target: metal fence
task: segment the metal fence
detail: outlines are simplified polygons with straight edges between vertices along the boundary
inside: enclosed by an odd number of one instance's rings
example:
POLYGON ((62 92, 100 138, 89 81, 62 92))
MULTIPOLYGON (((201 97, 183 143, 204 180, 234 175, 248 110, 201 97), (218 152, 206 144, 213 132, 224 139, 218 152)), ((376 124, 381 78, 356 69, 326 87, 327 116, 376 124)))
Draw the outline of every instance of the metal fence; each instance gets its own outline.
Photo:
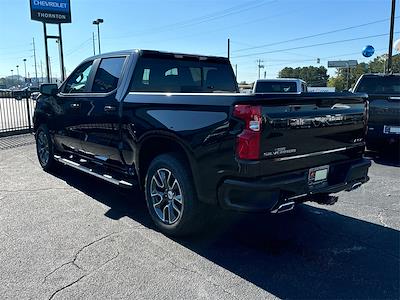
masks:
POLYGON ((30 94, 31 93, 18 91, 17 92, 13 91, 13 92, 8 91, 6 92, 0 92, 0 137, 32 132, 33 126, 33 122, 32 118, 34 109, 36 104, 35 100, 31 99, 30 94))

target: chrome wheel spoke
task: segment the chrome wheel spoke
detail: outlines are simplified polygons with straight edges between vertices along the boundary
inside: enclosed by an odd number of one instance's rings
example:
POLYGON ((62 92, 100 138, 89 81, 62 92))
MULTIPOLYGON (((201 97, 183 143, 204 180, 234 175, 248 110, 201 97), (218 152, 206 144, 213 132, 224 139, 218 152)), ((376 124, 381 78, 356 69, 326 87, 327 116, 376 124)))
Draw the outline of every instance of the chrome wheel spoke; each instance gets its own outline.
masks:
POLYGON ((178 181, 175 179, 172 184, 172 186, 170 186, 170 189, 173 190, 177 188, 178 186, 178 181))
POLYGON ((164 199, 163 195, 161 193, 155 192, 157 193, 152 193, 151 196, 153 197, 153 204, 154 208, 160 208, 160 205, 163 203, 164 199), (155 200, 154 197, 159 197, 159 201, 154 201, 155 200))
POLYGON ((151 191, 151 196, 154 197, 159 197, 161 199, 165 198, 163 197, 163 193, 158 191, 153 191, 152 193, 151 191))
POLYGON ((181 195, 177 195, 172 199, 174 200, 180 204, 182 205, 182 196, 181 195))
POLYGON ((42 146, 43 147, 45 143, 44 140, 43 133, 42 132, 39 134, 38 141, 41 147, 42 146))
POLYGON ((173 208, 178 214, 179 217, 180 214, 180 210, 174 202, 171 202, 171 205, 173 208))
POLYGON ((159 171, 157 171, 157 175, 159 176, 153 176, 154 181, 159 188, 164 188, 164 186, 162 178, 159 171))
POLYGON ((162 221, 165 222, 169 223, 170 224, 169 220, 167 219, 168 213, 168 207, 167 205, 165 206, 164 207, 162 211, 162 221))
POLYGON ((168 209, 168 220, 171 225, 174 221, 175 221, 177 217, 176 217, 172 203, 171 203, 167 205, 168 209))

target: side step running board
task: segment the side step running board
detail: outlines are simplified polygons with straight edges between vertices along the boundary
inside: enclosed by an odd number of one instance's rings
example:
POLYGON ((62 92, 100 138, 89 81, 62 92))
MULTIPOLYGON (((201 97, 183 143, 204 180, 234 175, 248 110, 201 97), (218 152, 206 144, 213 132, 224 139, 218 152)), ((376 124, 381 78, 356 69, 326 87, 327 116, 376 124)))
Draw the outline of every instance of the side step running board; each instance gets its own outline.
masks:
POLYGON ((133 184, 129 182, 122 180, 120 180, 116 179, 109 175, 96 173, 93 169, 91 169, 71 160, 62 157, 57 155, 54 155, 54 159, 59 162, 63 164, 78 170, 96 177, 121 187, 128 188, 132 188, 133 184))

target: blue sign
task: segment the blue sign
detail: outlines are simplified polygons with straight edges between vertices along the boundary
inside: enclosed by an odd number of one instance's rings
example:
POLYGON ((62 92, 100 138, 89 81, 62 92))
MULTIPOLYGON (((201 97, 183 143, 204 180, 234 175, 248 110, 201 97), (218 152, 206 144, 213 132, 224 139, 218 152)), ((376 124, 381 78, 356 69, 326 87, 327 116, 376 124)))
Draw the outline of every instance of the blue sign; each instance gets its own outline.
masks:
POLYGON ((374 53, 375 50, 373 46, 369 45, 368 45, 364 47, 362 51, 362 55, 365 57, 371 57, 374 53))
POLYGON ((39 21, 46 23, 57 23, 55 24, 64 23, 71 23, 71 17, 70 0, 30 0, 31 14, 31 19, 39 21))

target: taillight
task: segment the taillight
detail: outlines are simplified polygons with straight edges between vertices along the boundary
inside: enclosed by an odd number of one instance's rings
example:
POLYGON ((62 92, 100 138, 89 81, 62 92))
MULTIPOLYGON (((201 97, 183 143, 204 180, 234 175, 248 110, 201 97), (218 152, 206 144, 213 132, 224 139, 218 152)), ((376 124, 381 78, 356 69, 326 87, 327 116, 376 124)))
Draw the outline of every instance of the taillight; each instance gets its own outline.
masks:
POLYGON ((369 100, 366 100, 364 115, 364 120, 365 124, 364 122, 365 135, 367 135, 368 131, 368 127, 369 113, 369 100))
POLYGON ((233 113, 233 116, 242 120, 245 122, 245 127, 241 133, 237 136, 236 143, 236 154, 239 159, 255 160, 260 158, 260 150, 261 128, 262 121, 261 110, 261 106, 243 105, 235 105, 233 113))

